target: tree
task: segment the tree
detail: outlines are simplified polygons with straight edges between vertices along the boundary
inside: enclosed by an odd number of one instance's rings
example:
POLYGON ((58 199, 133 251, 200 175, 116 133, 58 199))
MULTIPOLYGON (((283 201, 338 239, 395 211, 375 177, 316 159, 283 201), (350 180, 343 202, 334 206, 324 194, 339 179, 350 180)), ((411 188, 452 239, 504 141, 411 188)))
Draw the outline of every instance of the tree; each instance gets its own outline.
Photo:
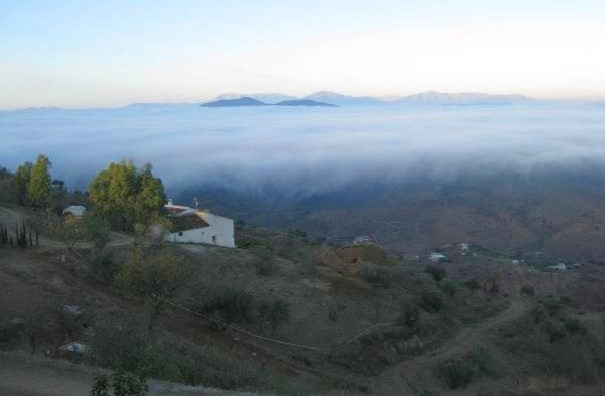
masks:
POLYGON ((155 323, 167 304, 175 297, 177 292, 188 280, 190 267, 183 256, 176 255, 166 248, 146 250, 143 246, 135 246, 129 258, 119 271, 116 277, 116 282, 120 288, 143 298, 149 310, 148 334, 152 334, 155 323))
POLYGON ((51 167, 51 163, 46 155, 40 154, 37 158, 35 163, 31 169, 31 174, 27 189, 27 193, 30 204, 35 207, 47 207, 50 201, 52 182, 49 172, 49 168, 51 167))
POLYGON ((134 206, 135 220, 136 222, 145 226, 149 225, 159 213, 160 209, 163 207, 165 200, 164 188, 162 184, 161 179, 153 177, 150 164, 146 164, 141 170, 138 175, 138 190, 134 206))
POLYGON ((93 180, 89 187, 90 201, 94 206, 97 214, 109 220, 114 225, 124 230, 133 228, 135 223, 147 225, 160 214, 165 199, 164 188, 160 179, 152 177, 151 165, 147 164, 139 170, 132 161, 123 160, 119 163, 112 163, 93 180))
POLYGON ((15 189, 17 201, 22 206, 27 204, 28 200, 28 196, 27 192, 30 181, 33 164, 30 162, 25 162, 18 167, 15 174, 14 181, 13 181, 15 189))

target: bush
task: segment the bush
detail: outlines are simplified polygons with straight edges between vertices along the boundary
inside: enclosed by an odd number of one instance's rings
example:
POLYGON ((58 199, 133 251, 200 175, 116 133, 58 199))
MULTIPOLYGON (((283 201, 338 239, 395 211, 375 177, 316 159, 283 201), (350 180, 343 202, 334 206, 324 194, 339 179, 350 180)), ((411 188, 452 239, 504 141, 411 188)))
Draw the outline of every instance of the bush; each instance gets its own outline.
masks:
POLYGON ((455 389, 467 386, 475 377, 483 375, 483 376, 496 377, 498 373, 497 364, 491 351, 487 348, 483 346, 478 346, 472 354, 462 359, 452 360, 447 361, 439 367, 440 374, 445 380, 447 384, 451 389, 455 389))
POLYGON ((541 329, 549 336, 549 342, 554 343, 565 338, 566 334, 565 327, 558 323, 552 320, 548 320, 541 325, 541 329))
POLYGON ((427 289, 422 292, 421 297, 421 303, 424 308, 429 311, 434 312, 438 312, 442 310, 444 306, 443 300, 441 296, 438 291, 427 289))
POLYGON ((472 381, 476 374, 476 369, 473 363, 465 360, 451 360, 442 364, 439 368, 439 372, 447 384, 452 389, 457 389, 466 386, 472 381))
POLYGON ((564 326, 567 331, 572 335, 581 334, 585 334, 587 333, 587 329, 585 325, 578 319, 574 318, 565 318, 564 321, 564 326))
POLYGON ((281 299, 277 299, 270 303, 268 302, 260 302, 258 309, 259 315, 262 320, 269 322, 274 333, 280 325, 289 322, 290 318, 290 309, 289 305, 285 300, 281 299))
POLYGON ((201 305, 201 310, 206 313, 213 314, 218 314, 222 320, 228 324, 233 322, 242 323, 252 322, 253 317, 254 299, 253 295, 242 286, 237 284, 224 284, 222 285, 216 285, 205 295, 206 301, 201 305))
POLYGON ((428 265, 425 270, 424 272, 430 274, 435 282, 439 282, 447 276, 446 270, 443 267, 439 266, 432 265, 428 265))
POLYGON ((362 275, 363 279, 369 283, 376 284, 385 285, 390 282, 392 278, 391 273, 386 267, 368 263, 363 266, 362 271, 362 275))
POLYGON ((457 292, 459 287, 457 282, 447 279, 443 279, 439 284, 440 289, 449 296, 453 298, 457 292))
POLYGON ((402 311, 398 320, 402 322, 408 327, 412 327, 416 325, 420 317, 420 311, 417 306, 407 305, 402 306, 402 311))
POLYGON ((520 290, 520 293, 524 295, 531 296, 533 296, 535 293, 534 289, 532 285, 523 285, 520 290))
POLYGON ((550 297, 540 301, 540 302, 544 308, 545 308, 549 315, 551 317, 558 313, 563 307, 563 303, 560 298, 550 296, 550 297))
POLYGON ((466 287, 474 293, 477 290, 481 289, 481 284, 475 279, 471 279, 465 282, 466 287))
POLYGON ((273 254, 270 250, 266 249, 258 249, 256 252, 256 256, 253 262, 257 275, 262 276, 270 276, 276 273, 278 269, 277 263, 273 254))

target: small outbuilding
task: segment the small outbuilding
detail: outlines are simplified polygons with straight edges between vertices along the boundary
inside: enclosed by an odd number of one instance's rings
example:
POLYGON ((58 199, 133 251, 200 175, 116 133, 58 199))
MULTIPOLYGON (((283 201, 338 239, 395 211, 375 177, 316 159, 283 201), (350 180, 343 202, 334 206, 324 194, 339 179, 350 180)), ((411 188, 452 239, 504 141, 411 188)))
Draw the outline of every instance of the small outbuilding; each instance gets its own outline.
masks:
POLYGON ((62 211, 62 215, 65 216, 71 216, 81 218, 82 216, 83 218, 86 213, 86 207, 82 206, 69 206, 62 211))

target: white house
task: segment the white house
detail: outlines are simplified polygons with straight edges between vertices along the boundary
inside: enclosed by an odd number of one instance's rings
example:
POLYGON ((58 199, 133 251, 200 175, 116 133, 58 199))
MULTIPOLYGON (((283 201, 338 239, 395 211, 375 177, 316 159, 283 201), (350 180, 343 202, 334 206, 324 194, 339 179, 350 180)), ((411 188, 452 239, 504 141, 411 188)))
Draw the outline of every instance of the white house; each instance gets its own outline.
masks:
POLYGON ((169 233, 164 236, 164 239, 171 242, 206 244, 224 247, 235 248, 234 227, 234 220, 212 214, 206 211, 183 206, 174 205, 170 202, 164 207, 168 213, 168 218, 171 222, 173 226, 169 233))
POLYGON ((84 216, 86 212, 86 208, 83 206, 69 206, 62 211, 62 215, 70 215, 76 217, 82 217, 84 216))

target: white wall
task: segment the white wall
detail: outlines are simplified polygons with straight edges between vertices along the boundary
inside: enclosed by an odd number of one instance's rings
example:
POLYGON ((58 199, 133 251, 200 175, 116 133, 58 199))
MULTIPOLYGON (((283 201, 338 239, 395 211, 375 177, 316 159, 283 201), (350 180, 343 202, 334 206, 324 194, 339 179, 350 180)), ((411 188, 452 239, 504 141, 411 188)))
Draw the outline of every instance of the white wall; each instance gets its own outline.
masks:
POLYGON ((183 243, 200 243, 233 248, 235 247, 234 232, 234 222, 230 219, 204 212, 200 215, 210 226, 167 234, 165 238, 167 241, 183 243))

